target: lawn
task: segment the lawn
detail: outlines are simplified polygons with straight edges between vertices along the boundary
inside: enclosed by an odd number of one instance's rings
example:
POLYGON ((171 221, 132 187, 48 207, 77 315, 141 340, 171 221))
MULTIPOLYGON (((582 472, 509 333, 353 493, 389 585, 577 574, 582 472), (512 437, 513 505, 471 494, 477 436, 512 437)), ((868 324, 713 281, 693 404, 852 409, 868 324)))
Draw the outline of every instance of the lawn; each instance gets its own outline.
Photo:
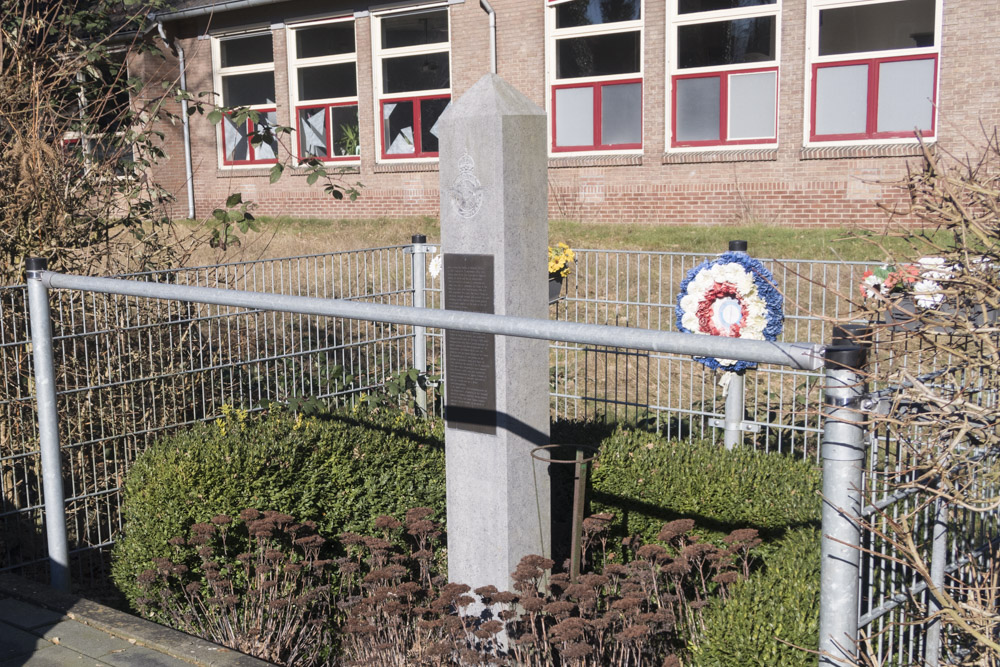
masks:
MULTIPOLYGON (((854 228, 808 229, 779 227, 768 225, 747 225, 724 227, 630 225, 589 223, 555 220, 548 225, 551 242, 563 241, 575 248, 588 248, 706 253, 725 251, 728 239, 748 240, 750 253, 760 258, 806 259, 819 258, 852 261, 883 261, 885 254, 881 247, 902 251, 907 247, 899 238, 854 228)), ((300 219, 284 217, 259 218, 261 232, 250 232, 239 246, 224 251, 209 248, 206 242, 198 244, 190 264, 204 264, 349 250, 409 243, 413 234, 424 234, 430 242, 440 242, 440 225, 436 217, 420 217, 365 220, 300 219)), ((183 220, 180 226, 194 236, 203 235, 205 228, 199 223, 183 220)))

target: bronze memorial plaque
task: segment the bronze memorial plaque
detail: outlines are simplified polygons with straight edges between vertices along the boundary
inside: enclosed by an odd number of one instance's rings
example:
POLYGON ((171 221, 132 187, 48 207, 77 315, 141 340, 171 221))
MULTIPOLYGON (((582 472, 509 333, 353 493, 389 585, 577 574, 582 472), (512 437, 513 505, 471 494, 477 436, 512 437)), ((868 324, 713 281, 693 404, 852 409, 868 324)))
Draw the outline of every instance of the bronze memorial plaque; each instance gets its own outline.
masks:
MULTIPOLYGON (((496 391, 495 338, 493 334, 452 330, 445 330, 445 416, 448 427, 492 435, 496 433, 496 391)), ((494 257, 489 255, 445 253, 443 259, 444 303, 445 309, 490 314, 494 312, 494 257)))

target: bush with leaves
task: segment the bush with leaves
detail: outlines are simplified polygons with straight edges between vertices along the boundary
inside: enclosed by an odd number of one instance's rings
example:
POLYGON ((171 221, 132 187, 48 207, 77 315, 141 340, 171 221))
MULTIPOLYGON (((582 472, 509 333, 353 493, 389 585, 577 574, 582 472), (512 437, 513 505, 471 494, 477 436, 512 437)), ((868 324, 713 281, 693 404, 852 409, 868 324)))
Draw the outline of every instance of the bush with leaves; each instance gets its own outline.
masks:
POLYGON ((290 413, 277 408, 265 414, 252 414, 226 407, 227 415, 213 423, 200 424, 155 443, 136 460, 124 483, 122 534, 114 546, 112 574, 116 584, 133 604, 138 596, 135 576, 152 565, 154 558, 170 557, 169 541, 195 523, 205 523, 218 514, 234 515, 247 507, 267 508, 295 516, 299 521, 314 520, 321 535, 332 536, 344 530, 366 531, 379 514, 402 516, 409 507, 426 504, 444 513, 445 496, 444 451, 440 424, 386 409, 370 410, 361 406, 320 418, 290 413))

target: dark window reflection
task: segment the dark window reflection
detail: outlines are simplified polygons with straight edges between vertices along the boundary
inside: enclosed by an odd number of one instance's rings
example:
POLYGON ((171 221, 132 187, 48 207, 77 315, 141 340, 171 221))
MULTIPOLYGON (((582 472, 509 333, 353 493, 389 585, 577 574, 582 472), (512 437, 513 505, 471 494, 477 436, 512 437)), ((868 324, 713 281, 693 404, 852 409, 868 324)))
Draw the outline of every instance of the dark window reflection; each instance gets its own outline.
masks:
POLYGON ((353 53, 355 49, 354 23, 347 21, 300 29, 296 31, 296 50, 297 58, 309 58, 353 53))
POLYGON ((678 29, 678 59, 681 68, 689 68, 770 61, 775 59, 776 31, 776 17, 769 16, 681 26, 678 29))
POLYGON ((420 100, 421 129, 421 150, 425 153, 434 153, 438 152, 438 138, 433 131, 436 130, 435 125, 441 115, 450 103, 450 99, 444 98, 437 99, 420 100))
POLYGON ((640 19, 640 0, 577 0, 576 1, 557 5, 556 10, 556 28, 562 28, 595 25, 640 19))
POLYGON ((935 0, 904 0, 899 2, 889 2, 824 10, 819 13, 820 26, 819 55, 832 55, 859 52, 926 47, 934 46, 935 16, 935 0))
POLYGON ((447 52, 408 56, 383 59, 383 93, 387 94, 448 88, 450 84, 449 59, 447 52))
POLYGON ((384 18, 381 22, 381 28, 382 48, 385 49, 448 42, 448 20, 447 9, 438 11, 418 13, 384 18))
POLYGON ((640 65, 640 42, 639 31, 557 40, 557 79, 612 75, 638 72, 640 65))
POLYGON ((266 33, 258 35, 229 39, 225 39, 220 42, 221 64, 222 68, 257 64, 268 63, 273 61, 272 33, 266 33))
POLYGON ((777 0, 678 0, 678 13, 681 14, 721 10, 775 4, 777 0))
POLYGON ((224 105, 232 107, 268 104, 274 104, 275 98, 274 72, 264 72, 222 76, 223 100, 224 105))
POLYGON ((313 100, 343 97, 354 97, 357 93, 354 62, 348 63, 298 68, 299 86, 299 96, 301 100, 313 100))

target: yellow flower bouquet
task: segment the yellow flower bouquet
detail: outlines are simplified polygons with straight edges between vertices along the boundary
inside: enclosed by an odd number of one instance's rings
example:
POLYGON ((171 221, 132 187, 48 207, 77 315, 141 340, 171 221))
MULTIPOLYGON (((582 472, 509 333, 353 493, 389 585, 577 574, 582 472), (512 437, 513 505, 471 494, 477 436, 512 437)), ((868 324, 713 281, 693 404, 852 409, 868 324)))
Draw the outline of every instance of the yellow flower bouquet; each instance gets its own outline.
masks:
POLYGON ((572 269, 571 265, 575 257, 574 251, 565 243, 559 242, 555 247, 551 246, 548 247, 548 270, 550 280, 563 278, 569 275, 572 269))

